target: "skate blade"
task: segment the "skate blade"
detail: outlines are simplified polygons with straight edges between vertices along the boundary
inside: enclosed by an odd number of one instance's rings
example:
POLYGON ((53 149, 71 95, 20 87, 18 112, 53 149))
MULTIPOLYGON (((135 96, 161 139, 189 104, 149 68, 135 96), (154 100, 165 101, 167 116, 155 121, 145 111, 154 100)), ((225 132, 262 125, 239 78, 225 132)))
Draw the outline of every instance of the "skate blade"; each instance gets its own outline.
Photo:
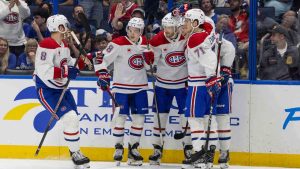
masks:
POLYGON ((149 160, 149 164, 152 165, 160 165, 160 160, 157 161, 149 160))
POLYGON ((194 164, 194 167, 197 168, 202 169, 206 169, 206 164, 204 163, 198 163, 194 164))
POLYGON ((221 163, 219 164, 220 168, 221 169, 228 169, 229 168, 229 164, 227 163, 221 163))
POLYGON ((75 164, 74 169, 87 169, 89 168, 85 167, 85 164, 81 165, 76 165, 75 164))
POLYGON ((115 162, 116 166, 120 166, 121 165, 121 161, 117 161, 115 162))
POLYGON ((142 166, 142 161, 137 161, 130 159, 129 158, 127 164, 131 166, 142 166))
POLYGON ((182 164, 181 169, 183 169, 194 168, 194 166, 190 164, 182 164))
POLYGON ((213 163, 207 163, 206 165, 206 169, 212 169, 213 167, 213 163))

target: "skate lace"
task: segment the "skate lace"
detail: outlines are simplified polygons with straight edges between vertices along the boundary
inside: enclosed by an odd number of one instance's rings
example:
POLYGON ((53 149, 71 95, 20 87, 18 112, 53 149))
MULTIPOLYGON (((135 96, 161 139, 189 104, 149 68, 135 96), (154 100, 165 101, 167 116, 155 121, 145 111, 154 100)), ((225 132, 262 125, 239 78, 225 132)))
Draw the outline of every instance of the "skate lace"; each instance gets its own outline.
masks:
POLYGON ((190 158, 193 153, 193 150, 185 150, 185 152, 186 158, 190 158))
POLYGON ((123 154, 123 149, 116 149, 115 152, 114 156, 122 156, 123 154))
POLYGON ((220 159, 226 159, 227 157, 227 152, 225 151, 221 151, 220 155, 220 159))
POLYGON ((72 154, 72 157, 75 161, 80 160, 85 158, 85 156, 79 151, 75 152, 72 154))
POLYGON ((140 154, 138 150, 136 149, 132 149, 132 154, 136 156, 140 156, 140 154))
POLYGON ((156 156, 160 156, 161 155, 161 151, 158 149, 154 149, 154 154, 152 155, 156 156))

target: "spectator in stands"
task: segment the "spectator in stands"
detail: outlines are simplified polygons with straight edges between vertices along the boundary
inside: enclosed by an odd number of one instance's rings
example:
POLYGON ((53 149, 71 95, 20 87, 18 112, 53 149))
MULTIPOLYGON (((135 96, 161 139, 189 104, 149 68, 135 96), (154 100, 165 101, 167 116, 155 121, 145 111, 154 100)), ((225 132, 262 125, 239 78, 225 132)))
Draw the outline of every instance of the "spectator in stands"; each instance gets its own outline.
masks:
MULTIPOLYGON (((73 5, 74 1, 72 0, 58 0, 59 5, 73 5)), ((53 1, 51 0, 35 0, 35 4, 37 5, 41 5, 44 1, 45 2, 51 3, 53 1)))
POLYGON ((81 5, 84 9, 85 13, 87 17, 87 18, 91 20, 91 19, 96 21, 96 25, 93 25, 97 28, 99 28, 101 22, 103 18, 103 11, 102 0, 79 0, 79 5, 81 5))
POLYGON ((257 29, 257 37, 258 41, 260 39, 270 30, 276 25, 278 24, 275 20, 269 17, 267 17, 262 13, 260 9, 258 9, 257 22, 256 21, 257 29))
POLYGON ((264 48, 266 49, 263 53, 263 58, 261 59, 260 68, 260 75, 262 80, 288 80, 292 79, 295 80, 299 80, 299 55, 298 50, 295 46, 289 45, 286 38, 287 34, 287 31, 282 26, 278 25, 276 25, 271 31, 272 35, 271 38, 271 42, 272 44, 264 48))
POLYGON ((33 16, 34 20, 32 22, 31 26, 28 31, 26 35, 27 38, 33 38, 39 41, 42 41, 43 39, 51 36, 51 34, 47 27, 47 25, 46 23, 49 16, 48 10, 42 8, 38 8, 33 12, 33 16))
POLYGON ((17 57, 24 51, 24 44, 26 43, 26 39, 23 28, 23 19, 24 19, 30 16, 30 10, 26 3, 22 0, 11 0, 7 1, 1 0, 0 3, 0 37, 7 39, 9 44, 10 52, 14 53, 17 57))
POLYGON ((138 7, 138 5, 134 3, 129 0, 121 0, 121 2, 119 3, 114 4, 111 9, 110 14, 109 22, 111 25, 113 29, 113 39, 120 36, 126 35, 126 26, 129 21, 131 17, 131 15, 134 9, 138 7))
POLYGON ((287 39, 288 43, 289 43, 296 46, 299 44, 300 39, 300 35, 298 33, 299 25, 298 20, 296 16, 297 16, 295 12, 290 10, 291 11, 287 11, 283 16, 283 18, 281 24, 283 27, 287 29, 287 34, 288 32, 287 39))
POLYGON ((232 31, 230 29, 228 25, 229 23, 229 16, 227 15, 220 15, 218 18, 218 20, 216 24, 216 32, 220 33, 222 30, 223 34, 223 38, 224 38, 229 41, 233 44, 236 49, 237 47, 237 41, 236 37, 232 31))
POLYGON ((26 46, 25 44, 25 49, 24 53, 20 55, 17 64, 17 69, 28 70, 34 70, 34 67, 36 52, 37 49, 38 43, 36 39, 28 39, 26 46))
POLYGON ((0 74, 4 74, 6 71, 6 69, 15 69, 16 67, 16 61, 17 63, 16 56, 14 54, 10 53, 9 47, 8 45, 8 41, 5 39, 0 37, 0 74))
POLYGON ((41 8, 42 8, 47 10, 50 17, 52 15, 53 9, 52 5, 51 4, 47 2, 44 2, 39 5, 41 8))
POLYGON ((96 36, 101 35, 101 36, 105 36, 108 42, 112 41, 112 34, 111 34, 105 30, 103 29, 98 29, 96 32, 96 36))
POLYGON ((198 0, 199 4, 199 8, 204 12, 206 16, 210 17, 214 22, 215 24, 217 23, 218 15, 214 13, 214 9, 215 7, 213 1, 214 0, 198 0))
MULTIPOLYGON (((81 33, 85 31, 85 30, 84 26, 80 23, 80 19, 78 18, 78 14, 81 13, 82 13, 86 14, 84 10, 83 6, 79 5, 75 5, 77 6, 74 6, 73 10, 73 14, 72 14, 74 21, 72 25, 71 24, 71 29, 77 32, 80 32, 81 33)), ((91 31, 92 34, 95 35, 96 29, 93 25, 90 25, 91 31)))
POLYGON ((243 0, 229 0, 230 8, 232 12, 232 15, 230 16, 229 23, 229 27, 231 30, 235 35, 237 39, 238 45, 237 51, 238 57, 240 59, 239 63, 241 68, 240 71, 241 78, 245 79, 247 77, 248 73, 248 68, 247 70, 248 62, 248 55, 249 39, 248 30, 249 32, 248 14, 242 7, 243 0))
POLYGON ((102 7, 103 5, 103 19, 102 19, 100 24, 100 28, 105 30, 110 33, 112 33, 112 27, 110 25, 108 19, 109 21, 110 5, 110 1, 108 0, 103 0, 102 7))
POLYGON ((277 19, 278 22, 280 20, 280 16, 289 10, 290 10, 293 2, 293 0, 271 0, 265 3, 265 7, 274 7, 275 9, 275 15, 277 19))
POLYGON ((107 46, 109 42, 106 35, 104 34, 99 34, 101 35, 97 35, 94 39, 93 44, 93 51, 103 51, 107 46))

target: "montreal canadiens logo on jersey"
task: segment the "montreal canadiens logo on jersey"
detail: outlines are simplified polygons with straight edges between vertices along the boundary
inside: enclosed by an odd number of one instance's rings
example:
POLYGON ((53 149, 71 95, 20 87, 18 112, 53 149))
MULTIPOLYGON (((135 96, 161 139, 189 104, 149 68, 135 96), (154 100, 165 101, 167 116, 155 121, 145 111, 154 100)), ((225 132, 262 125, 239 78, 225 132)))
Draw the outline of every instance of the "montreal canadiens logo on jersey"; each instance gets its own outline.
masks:
POLYGON ((143 58, 142 55, 138 54, 136 55, 134 55, 129 58, 128 63, 131 68, 138 70, 142 69, 144 66, 143 58))
POLYGON ((19 14, 15 12, 13 12, 8 15, 7 16, 3 21, 7 24, 15 24, 19 22, 19 14))
POLYGON ((172 67, 176 67, 180 66, 186 62, 186 59, 184 55, 184 52, 180 51, 175 51, 177 52, 168 53, 165 58, 165 62, 170 66, 172 67))

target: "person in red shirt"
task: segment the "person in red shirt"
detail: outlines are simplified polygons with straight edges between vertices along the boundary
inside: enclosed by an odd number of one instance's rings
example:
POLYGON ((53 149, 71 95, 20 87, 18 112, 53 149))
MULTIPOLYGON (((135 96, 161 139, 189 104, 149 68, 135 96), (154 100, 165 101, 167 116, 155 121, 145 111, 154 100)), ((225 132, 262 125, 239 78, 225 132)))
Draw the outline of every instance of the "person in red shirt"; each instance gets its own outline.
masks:
POLYGON ((247 67, 248 59, 249 36, 249 22, 248 20, 249 16, 247 12, 243 9, 241 8, 243 1, 244 0, 229 0, 230 8, 232 12, 232 13, 229 20, 229 25, 228 25, 231 30, 235 35, 237 39, 238 44, 238 48, 237 52, 240 57, 241 55, 242 60, 240 65, 241 67, 240 72, 241 78, 246 78, 248 73, 247 67))
POLYGON ((111 25, 113 29, 113 39, 120 36, 126 35, 126 26, 129 21, 131 17, 132 11, 133 13, 134 9, 138 8, 138 5, 134 3, 129 0, 121 0, 121 2, 119 3, 114 4, 111 9, 109 18, 109 22, 111 25))

